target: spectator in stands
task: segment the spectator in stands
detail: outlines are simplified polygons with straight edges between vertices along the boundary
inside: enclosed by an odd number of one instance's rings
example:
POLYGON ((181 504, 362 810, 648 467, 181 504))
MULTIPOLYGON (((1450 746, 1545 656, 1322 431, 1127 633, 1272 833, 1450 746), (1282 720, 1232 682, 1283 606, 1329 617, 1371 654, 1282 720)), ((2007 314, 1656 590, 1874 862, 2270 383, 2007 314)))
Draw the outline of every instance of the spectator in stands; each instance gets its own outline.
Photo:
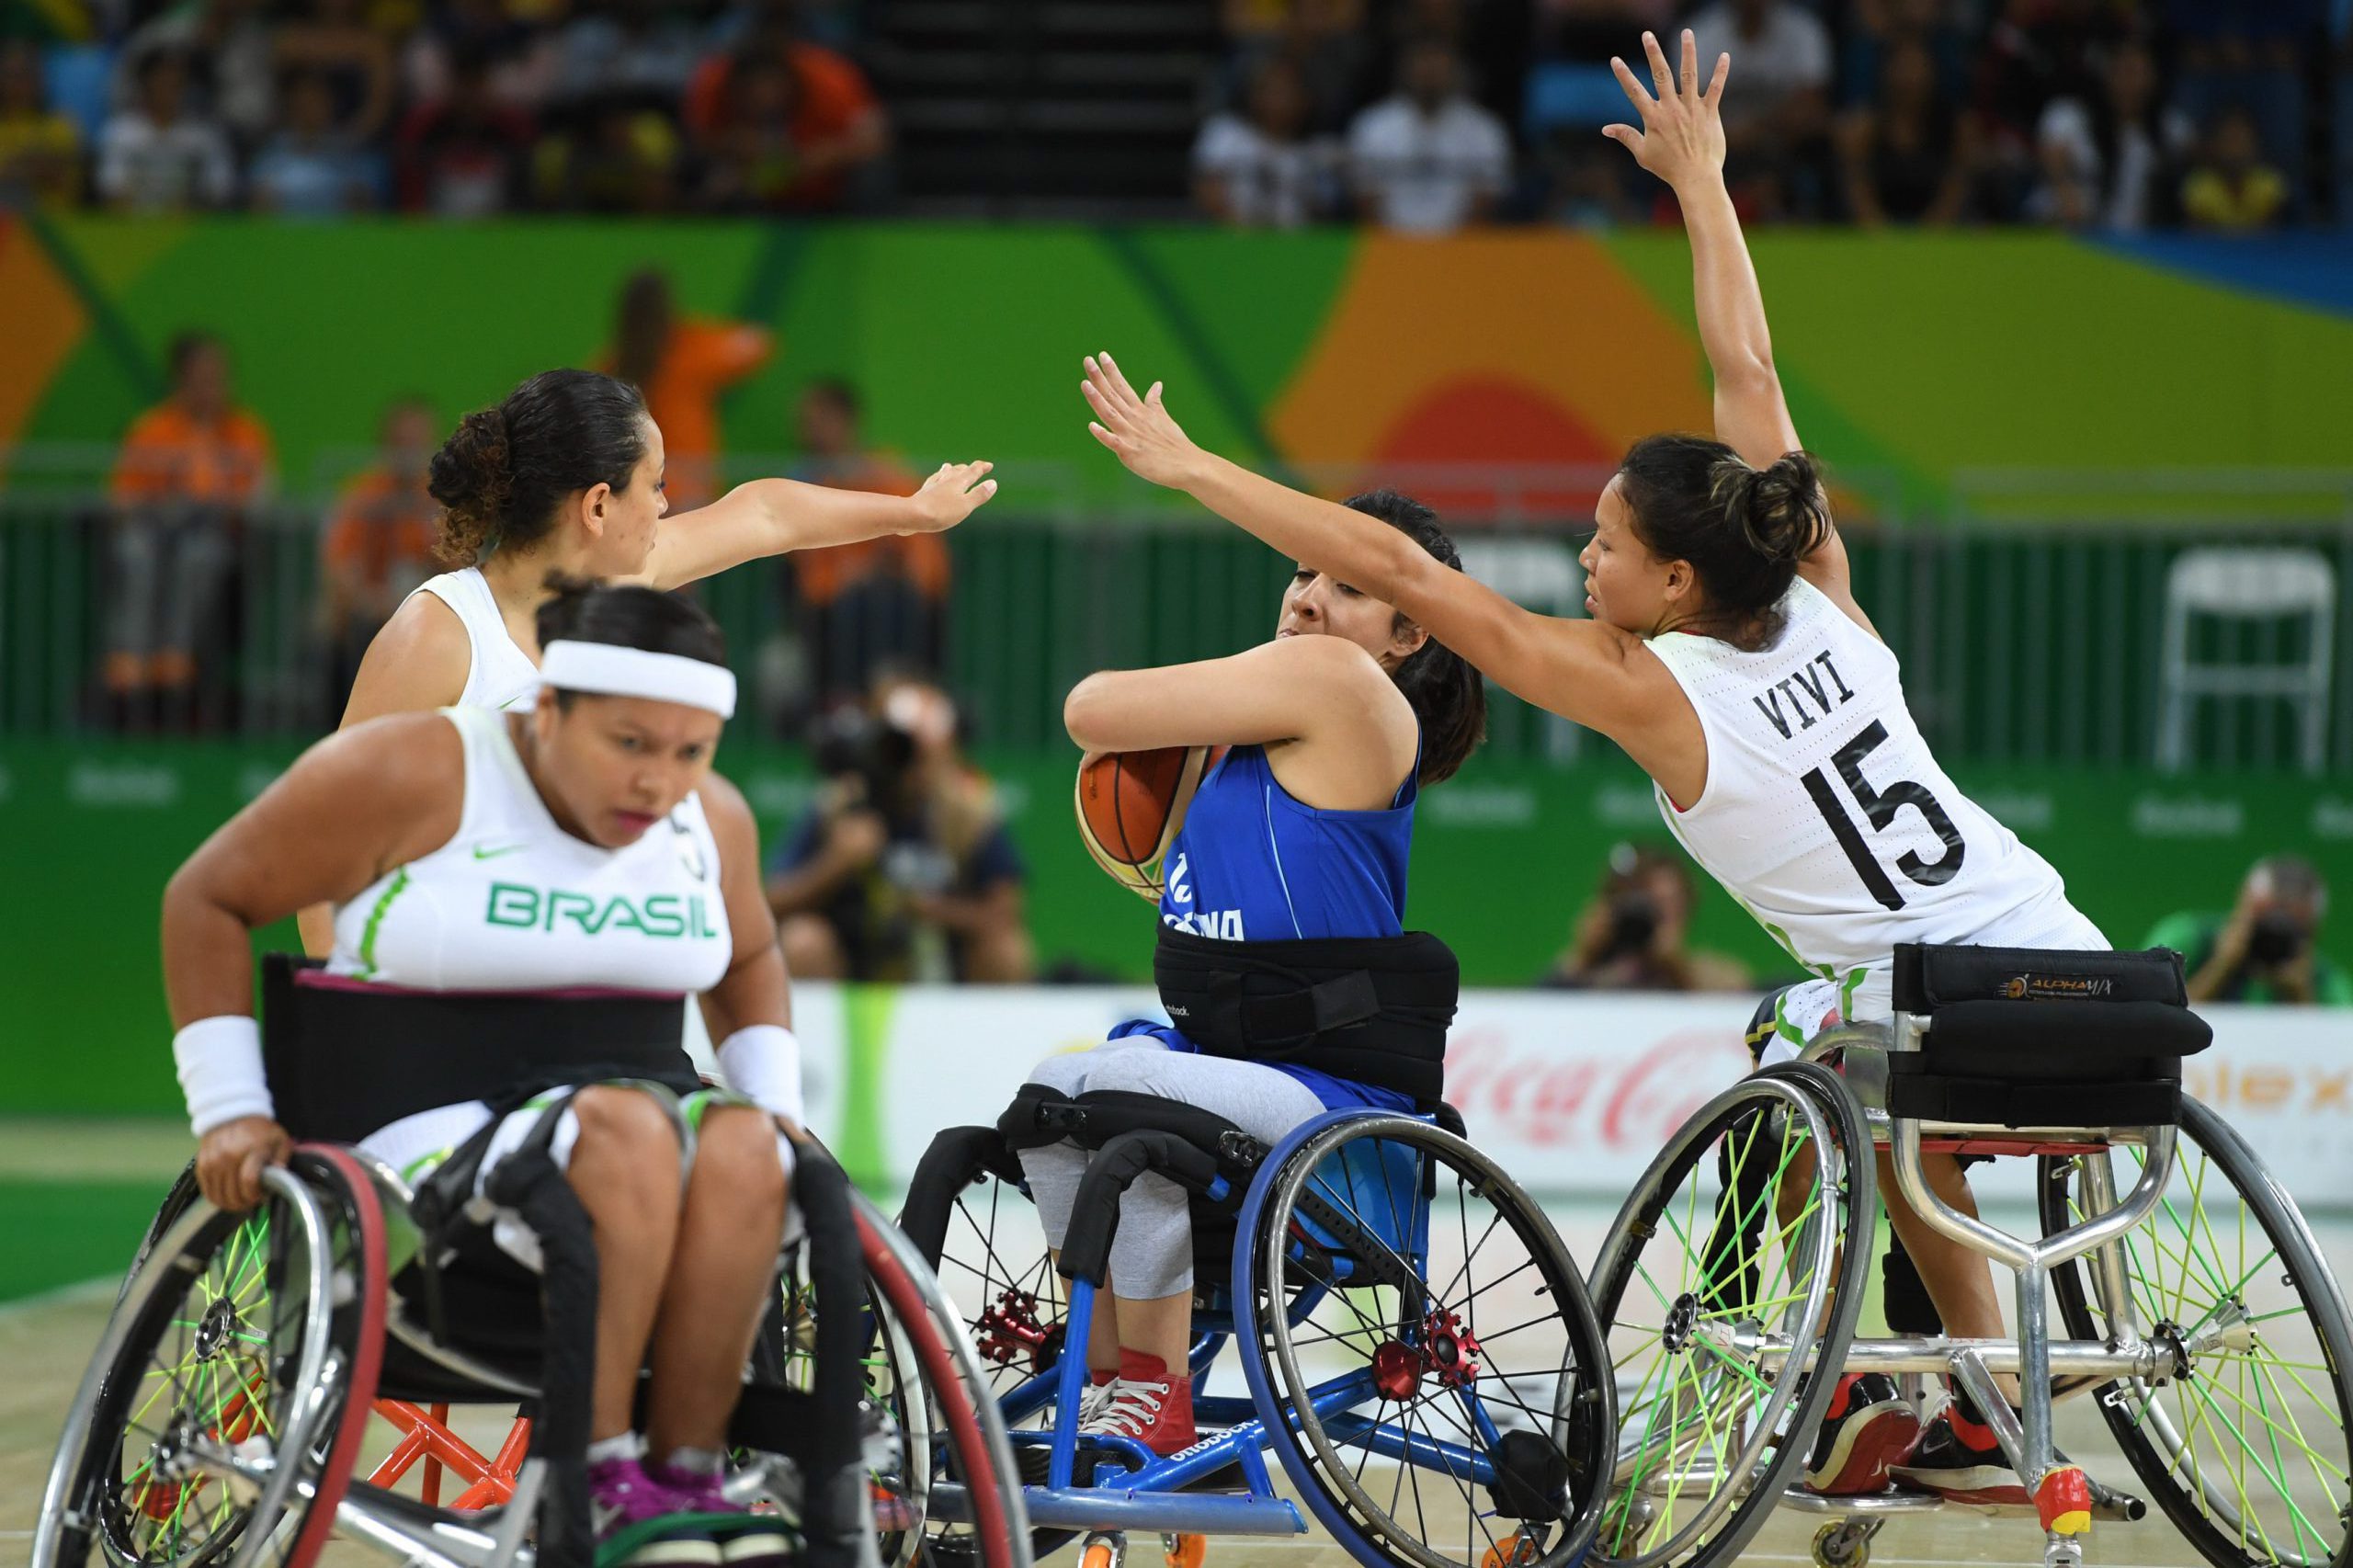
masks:
POLYGON ((328 522, 323 540, 322 626, 334 674, 335 701, 330 710, 339 710, 369 641, 407 595, 438 569, 432 554, 439 507, 426 490, 428 464, 440 435, 433 408, 420 398, 403 398, 388 406, 380 424, 378 460, 347 484, 328 522))
POLYGON ((585 7, 558 33, 553 97, 558 103, 576 104, 618 97, 633 105, 676 104, 710 47, 709 30, 698 23, 690 8, 664 4, 662 0, 605 0, 585 7))
POLYGON ((1978 51, 1973 96, 1981 132, 1991 215, 2003 222, 2018 219, 2043 178, 2040 147, 2041 116, 2052 100, 2062 96, 2089 97, 2102 74, 2098 62, 2106 51, 2127 40, 2117 12, 2092 0, 2003 0, 2001 9, 1978 51))
POLYGON ((1295 62, 1282 55, 1261 62, 1250 79, 1246 113, 1219 112, 1205 123, 1193 152, 1195 198, 1203 213, 1233 226, 1292 228, 1333 216, 1336 212, 1342 153, 1335 141, 1308 134, 1310 106, 1304 79, 1295 62))
POLYGON ((447 96, 415 106, 399 135, 400 199, 404 210, 453 218, 483 217, 508 210, 517 203, 524 157, 532 137, 529 119, 494 96, 488 57, 468 53, 452 62, 447 96))
POLYGON ((561 61, 556 34, 524 17, 521 5, 510 15, 505 0, 441 0, 428 9, 426 19, 410 38, 404 64, 411 102, 419 105, 435 104, 459 91, 458 76, 461 69, 479 66, 488 101, 528 119, 534 119, 552 94, 561 61))
POLYGON ((1912 42, 1927 49, 1935 65, 1938 88, 1954 101, 1964 106, 1973 42, 1954 18, 1955 0, 1853 0, 1838 39, 1838 103, 1850 108, 1868 105, 1879 98, 1888 55, 1900 45, 1912 42))
POLYGON ((721 490, 719 397, 731 387, 755 373, 769 359, 773 346, 770 334, 757 325, 681 314, 667 274, 649 268, 630 278, 619 296, 609 369, 640 389, 665 437, 667 493, 673 512, 690 510, 714 500, 721 490))
POLYGON ((221 126, 241 151, 257 145, 274 123, 277 62, 276 33, 268 16, 268 0, 190 0, 179 5, 147 7, 153 17, 127 38, 118 56, 111 97, 115 110, 136 108, 142 98, 141 82, 148 62, 157 54, 177 54, 188 68, 188 108, 193 114, 221 126))
POLYGON ((1579 916, 1570 944, 1541 983, 1552 988, 1699 992, 1747 990, 1753 983, 1745 967, 1729 956, 1688 948, 1688 926, 1695 903, 1694 886, 1683 858, 1654 846, 1620 844, 1612 849, 1595 895, 1579 916))
POLYGON ((665 111, 619 98, 592 103, 572 118, 571 127, 544 137, 533 153, 534 182, 539 205, 544 209, 613 214, 652 214, 676 207, 685 149, 677 127, 665 111))
POLYGON ((2174 171, 2190 138, 2187 121, 2163 101, 2155 60, 2146 46, 2131 41, 2110 51, 2097 91, 2054 97, 2040 117, 2037 139, 2044 182, 2028 207, 2029 216, 2065 227, 2138 231, 2166 220, 2173 207, 2174 171))
MULTIPOLYGON (((1829 122, 1829 95, 1834 60, 1830 35, 1819 17, 1790 0, 1719 0, 1688 18, 1700 58, 1711 71, 1719 54, 1729 51, 1736 62, 1722 101, 1727 181, 1742 206, 1762 217, 1814 214, 1821 208, 1816 190, 1829 122)), ((1626 53, 1644 78, 1637 50, 1626 53)))
POLYGON ((2244 108, 2234 108, 2225 110, 2211 129, 2201 155, 2182 182, 2181 201, 2187 222, 2195 228, 2228 232, 2247 232, 2274 227, 2286 216, 2290 192, 2284 174, 2265 161, 2255 119, 2244 108))
POLYGON ((259 420, 233 402, 227 350, 210 335, 191 332, 176 338, 169 351, 172 393, 132 424, 119 454, 111 488, 118 509, 109 538, 113 579, 104 685, 135 714, 147 694, 161 694, 167 719, 185 719, 198 677, 199 641, 213 632, 244 510, 266 495, 271 479, 272 442, 259 420))
POLYGON ((925 681, 897 676, 880 680, 869 706, 841 711, 819 746, 822 796, 774 859, 767 887, 790 969, 799 977, 900 982, 1023 983, 1031 978, 1035 960, 1022 909, 1026 869, 1006 829, 992 786, 963 756, 958 740, 956 710, 945 692, 925 681))
POLYGON ((688 87, 683 117, 708 161, 707 205, 729 211, 825 210, 872 203, 891 140, 883 107, 857 66, 837 52, 769 28, 754 33, 734 51, 705 61, 688 87))
POLYGON ((1340 132, 1364 96, 1364 85, 1373 65, 1372 36, 1365 0, 1222 0, 1222 23, 1234 52, 1222 97, 1227 107, 1246 102, 1247 90, 1259 67, 1277 57, 1290 61, 1298 71, 1309 101, 1308 129, 1316 135, 1340 132))
MULTIPOLYGON (((937 669, 942 650, 950 563, 947 542, 939 535, 916 533, 796 552, 790 558, 798 589, 804 658, 815 703, 821 710, 861 697, 881 670, 894 666, 937 669)), ((795 412, 801 458, 792 475, 803 482, 858 491, 909 495, 917 486, 917 478, 895 459, 867 449, 861 427, 861 398, 850 381, 823 377, 805 388, 795 412)))
POLYGON ((1847 215, 1865 228, 1893 222, 1945 226, 1960 220, 1966 210, 1973 165, 1973 140, 1970 121, 1940 83, 1935 61, 1925 43, 1906 38, 1885 51, 1879 91, 1872 104, 1848 111, 1840 123, 1836 141, 1847 215))
POLYGON ((1461 61, 1448 43, 1426 37, 1409 43, 1401 57, 1397 93, 1361 112, 1349 130, 1348 147, 1351 183, 1362 215, 1395 231, 1431 234, 1449 233, 1492 216, 1511 178, 1510 142, 1501 122, 1463 91, 1461 61))
POLYGON ((374 165, 335 125, 334 88, 325 73, 313 69, 292 71, 279 96, 287 120, 255 160, 249 174, 249 199, 256 210, 291 217, 327 218, 374 208, 378 195, 374 165))
POLYGON ((228 139, 218 124, 190 112, 187 60, 176 52, 158 51, 145 57, 138 70, 138 105, 110 117, 100 137, 97 177, 98 195, 116 210, 137 213, 166 213, 227 206, 235 192, 235 164, 228 139))
POLYGON ((81 197, 81 135, 73 120, 48 106, 40 52, 30 42, 14 40, 0 44, 0 192, 15 187, 28 192, 46 205, 63 207, 76 204, 81 197))
MULTIPOLYGON (((364 19, 360 0, 310 0, 306 15, 281 24, 276 34, 276 56, 281 67, 315 74, 327 90, 330 119, 337 131, 356 145, 365 145, 380 136, 389 122, 395 88, 395 60, 386 34, 364 19)), ((281 87, 290 85, 281 76, 281 87)))
POLYGON ((2209 912, 2184 912, 2168 917, 2149 933, 2143 946, 2170 948, 2183 955, 2191 1001, 2353 1005, 2353 976, 2317 951, 2319 930, 2327 907, 2327 888, 2314 867, 2298 857, 2281 855, 2257 861, 2245 879, 2234 908, 2227 917, 2209 912))

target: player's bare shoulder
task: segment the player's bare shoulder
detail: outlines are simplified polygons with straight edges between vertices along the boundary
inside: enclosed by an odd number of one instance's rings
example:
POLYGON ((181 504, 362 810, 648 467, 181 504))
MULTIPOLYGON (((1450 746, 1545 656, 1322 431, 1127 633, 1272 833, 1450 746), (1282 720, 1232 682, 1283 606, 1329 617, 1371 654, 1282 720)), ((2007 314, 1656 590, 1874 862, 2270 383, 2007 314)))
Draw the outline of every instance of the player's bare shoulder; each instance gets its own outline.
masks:
POLYGON ((472 668, 472 645, 465 627, 455 609, 433 593, 412 594, 371 641, 360 666, 341 723, 347 728, 385 714, 436 709, 458 702, 463 692, 472 668))

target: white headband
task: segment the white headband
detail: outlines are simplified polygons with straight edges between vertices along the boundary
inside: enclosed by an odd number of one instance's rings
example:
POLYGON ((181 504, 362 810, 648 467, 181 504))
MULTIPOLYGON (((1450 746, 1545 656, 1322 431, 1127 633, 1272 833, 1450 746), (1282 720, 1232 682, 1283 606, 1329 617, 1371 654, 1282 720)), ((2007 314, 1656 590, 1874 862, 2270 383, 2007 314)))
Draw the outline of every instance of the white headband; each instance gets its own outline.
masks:
POLYGON ((591 694, 631 697, 679 703, 710 711, 726 720, 733 716, 737 679, 726 667, 686 656, 607 643, 565 640, 545 645, 540 663, 542 687, 591 694))

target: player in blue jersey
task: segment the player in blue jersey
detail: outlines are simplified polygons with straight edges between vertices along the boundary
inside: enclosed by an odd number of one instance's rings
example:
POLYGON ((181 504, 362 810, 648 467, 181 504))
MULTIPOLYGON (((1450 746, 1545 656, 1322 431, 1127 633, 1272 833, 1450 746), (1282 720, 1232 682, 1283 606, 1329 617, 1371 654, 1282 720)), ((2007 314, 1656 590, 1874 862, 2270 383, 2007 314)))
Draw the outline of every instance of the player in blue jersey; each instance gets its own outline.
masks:
MULTIPOLYGON (((1162 1024, 1131 1022, 1094 1051, 1049 1058, 1030 1080, 1066 1096, 1113 1090, 1160 1096, 1214 1112, 1267 1144, 1331 1107, 1408 1109, 1437 1099, 1445 1017, 1451 1017, 1454 964, 1441 943, 1403 929, 1410 835, 1419 787, 1449 778, 1484 735, 1485 697, 1479 675, 1392 606, 1303 566, 1285 591, 1273 640, 1230 657, 1153 669, 1099 672, 1078 684, 1065 702, 1068 733, 1092 753, 1203 745, 1231 747, 1203 777, 1164 864, 1159 968, 1167 999, 1172 962, 1245 962, 1263 953, 1290 963, 1394 968, 1400 955, 1422 966, 1400 983, 1427 983, 1435 949, 1444 1003, 1334 1033, 1356 1047, 1286 1049, 1279 1061, 1251 1060, 1250 1041, 1210 1036, 1207 1018, 1187 1017, 1188 1033, 1162 1024)), ((1186 1194, 1167 1178, 1147 1173, 1126 1194, 1090 1340, 1094 1381, 1080 1430, 1130 1437, 1165 1455, 1195 1442, 1189 1382, 1183 1373, 1190 1324, 1192 1240, 1186 1194)), ((1020 1152, 1050 1244, 1060 1247, 1088 1155, 1067 1142, 1020 1152)), ((1347 506, 1387 523, 1456 571, 1461 558, 1432 511, 1384 490, 1351 498, 1347 506)))

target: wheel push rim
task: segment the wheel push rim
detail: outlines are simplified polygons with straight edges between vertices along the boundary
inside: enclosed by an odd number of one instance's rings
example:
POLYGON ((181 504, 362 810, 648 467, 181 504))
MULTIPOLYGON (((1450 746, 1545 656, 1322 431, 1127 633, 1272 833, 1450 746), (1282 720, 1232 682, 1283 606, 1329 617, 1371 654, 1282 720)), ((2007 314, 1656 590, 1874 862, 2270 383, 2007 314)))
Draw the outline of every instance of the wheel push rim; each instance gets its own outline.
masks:
POLYGON ((1508 1431, 1540 1436, 1563 1467, 1584 1466, 1586 1485, 1606 1460, 1608 1413, 1592 1352, 1599 1337, 1574 1264, 1539 1210, 1505 1174, 1465 1141, 1411 1118, 1368 1118, 1342 1123, 1304 1143, 1274 1177, 1257 1230, 1256 1325, 1303 1444, 1295 1450, 1314 1486, 1384 1555, 1434 1568, 1502 1561, 1563 1563, 1583 1551, 1574 1496, 1562 1520, 1506 1523, 1480 1504, 1495 1498, 1475 1467, 1495 1468, 1499 1439, 1508 1431), (1298 1283, 1302 1213, 1308 1219, 1345 1221, 1389 1279, 1352 1290, 1298 1283), (1371 1410, 1355 1403, 1319 1416, 1311 1401, 1310 1358, 1363 1366, 1370 1374, 1371 1410), (1346 1189, 1328 1176, 1327 1160, 1346 1144, 1404 1151, 1411 1175, 1346 1189), (1462 1510, 1462 1557, 1449 1557, 1430 1545, 1434 1491, 1462 1510), (1384 1238, 1416 1240, 1412 1194, 1422 1202, 1419 1257, 1385 1244, 1384 1238), (1387 1481, 1367 1471, 1377 1451, 1395 1466, 1387 1481))
POLYGON ((1794 1418, 1802 1381, 1790 1374, 1769 1377, 1750 1342, 1767 1331, 1791 1345, 1822 1341, 1843 1238, 1840 1215, 1849 1167, 1823 1106, 1790 1079, 1767 1075, 1744 1081, 1704 1109, 1654 1165, 1614 1228, 1603 1259, 1614 1276, 1597 1295, 1609 1332, 1612 1372, 1620 1388, 1620 1437, 1613 1494, 1603 1508, 1597 1551, 1611 1560, 1644 1568, 1677 1562, 1694 1548, 1745 1532, 1722 1528, 1759 1486, 1785 1472, 1808 1429, 1794 1418), (1804 1183, 1802 1201, 1784 1214, 1775 1196, 1793 1180, 1804 1183), (1756 1240, 1727 1251, 1726 1220, 1739 1237, 1756 1226, 1756 1240), (1666 1244, 1658 1264, 1650 1261, 1657 1242, 1666 1244))

